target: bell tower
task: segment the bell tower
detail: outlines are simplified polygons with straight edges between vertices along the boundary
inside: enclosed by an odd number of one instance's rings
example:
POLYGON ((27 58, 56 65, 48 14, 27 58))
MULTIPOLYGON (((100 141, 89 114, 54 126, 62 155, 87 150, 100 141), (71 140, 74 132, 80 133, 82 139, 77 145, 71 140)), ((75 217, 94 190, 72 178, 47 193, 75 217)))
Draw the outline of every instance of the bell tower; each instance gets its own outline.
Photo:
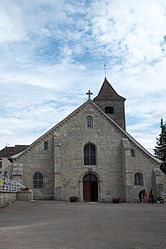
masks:
POLYGON ((125 130, 126 130, 125 117, 125 110, 124 103, 126 99, 123 97, 117 94, 115 90, 113 88, 108 81, 106 77, 105 77, 104 81, 100 90, 98 94, 93 100, 95 104, 99 106, 100 109, 104 112, 112 119, 122 128, 125 130))

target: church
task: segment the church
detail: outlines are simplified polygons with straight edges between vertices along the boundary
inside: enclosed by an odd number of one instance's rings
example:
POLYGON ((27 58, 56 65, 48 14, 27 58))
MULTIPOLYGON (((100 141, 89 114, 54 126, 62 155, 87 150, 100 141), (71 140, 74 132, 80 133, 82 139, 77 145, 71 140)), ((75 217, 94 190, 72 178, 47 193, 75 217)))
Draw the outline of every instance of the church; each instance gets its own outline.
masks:
POLYGON ((25 186, 33 190, 34 195, 34 199, 51 199, 69 201, 72 196, 76 197, 82 202, 112 202, 113 198, 119 198, 121 202, 135 202, 141 189, 145 189, 148 194, 153 186, 156 197, 160 197, 163 191, 166 192, 166 177, 160 169, 161 161, 156 158, 151 154, 129 134, 126 132, 125 113, 125 98, 119 95, 113 88, 106 77, 98 94, 92 101, 90 90, 87 94, 89 99, 64 119, 40 137, 22 152, 11 157, 12 163, 10 167, 10 176, 15 180, 21 183, 25 186))

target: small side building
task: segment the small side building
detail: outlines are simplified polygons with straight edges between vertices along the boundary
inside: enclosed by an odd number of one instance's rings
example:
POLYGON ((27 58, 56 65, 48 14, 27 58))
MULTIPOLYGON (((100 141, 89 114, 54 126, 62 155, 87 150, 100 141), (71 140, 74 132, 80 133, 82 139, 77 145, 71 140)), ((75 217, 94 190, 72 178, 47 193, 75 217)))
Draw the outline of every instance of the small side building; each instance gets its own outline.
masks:
POLYGON ((6 169, 8 168, 12 161, 11 159, 10 161, 10 157, 19 153, 23 151, 28 148, 29 145, 16 145, 14 146, 8 146, 4 147, 1 151, 0 149, 0 174, 4 174, 6 169))

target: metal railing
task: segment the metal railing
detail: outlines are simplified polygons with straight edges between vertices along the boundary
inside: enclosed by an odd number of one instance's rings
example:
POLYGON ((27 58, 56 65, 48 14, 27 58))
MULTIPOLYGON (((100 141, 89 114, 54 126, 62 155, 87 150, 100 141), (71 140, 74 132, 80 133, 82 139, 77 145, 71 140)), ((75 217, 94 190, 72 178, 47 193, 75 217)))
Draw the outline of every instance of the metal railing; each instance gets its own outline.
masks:
POLYGON ((0 191, 20 191, 22 187, 23 188, 27 188, 25 186, 9 178, 4 176, 0 176, 0 191))
MULTIPOLYGON (((11 179, 5 176, 0 176, 0 191, 21 191, 23 189, 27 189, 26 186, 23 185, 18 182, 11 179)), ((33 200, 33 192, 30 188, 29 190, 31 194, 31 200, 33 200)))

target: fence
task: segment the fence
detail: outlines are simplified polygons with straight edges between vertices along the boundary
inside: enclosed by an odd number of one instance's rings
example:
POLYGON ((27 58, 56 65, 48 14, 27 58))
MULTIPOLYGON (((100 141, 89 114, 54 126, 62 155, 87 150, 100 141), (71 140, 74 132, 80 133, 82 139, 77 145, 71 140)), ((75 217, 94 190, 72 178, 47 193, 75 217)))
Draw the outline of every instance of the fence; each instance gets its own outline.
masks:
POLYGON ((22 188, 26 188, 25 186, 15 181, 13 181, 13 180, 9 178, 4 176, 0 176, 0 191, 18 191, 22 188))
POLYGON ((13 180, 9 178, 4 176, 0 176, 0 207, 12 202, 13 201, 17 199, 20 200, 29 200, 33 201, 33 192, 32 190, 27 188, 23 185, 18 182, 13 180))

